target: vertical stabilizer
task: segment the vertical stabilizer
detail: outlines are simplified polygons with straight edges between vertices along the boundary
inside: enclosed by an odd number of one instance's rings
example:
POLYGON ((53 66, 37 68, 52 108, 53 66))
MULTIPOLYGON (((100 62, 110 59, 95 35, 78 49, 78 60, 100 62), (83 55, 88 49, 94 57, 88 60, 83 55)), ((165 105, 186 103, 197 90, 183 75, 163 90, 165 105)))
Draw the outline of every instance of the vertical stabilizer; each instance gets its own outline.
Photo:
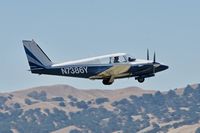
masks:
POLYGON ((34 40, 30 41, 31 40, 24 40, 23 41, 22 40, 24 47, 27 57, 30 67, 31 71, 34 70, 45 68, 52 65, 53 64, 46 54, 43 51, 34 40))

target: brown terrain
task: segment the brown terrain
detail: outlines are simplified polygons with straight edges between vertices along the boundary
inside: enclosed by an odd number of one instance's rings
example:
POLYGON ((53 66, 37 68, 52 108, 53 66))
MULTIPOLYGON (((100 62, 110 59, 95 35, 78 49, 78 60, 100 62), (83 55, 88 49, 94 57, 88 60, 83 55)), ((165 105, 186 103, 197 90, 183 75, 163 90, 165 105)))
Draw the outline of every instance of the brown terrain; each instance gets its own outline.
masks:
MULTIPOLYGON (((43 112, 45 108, 46 109, 52 110, 53 108, 57 108, 64 111, 69 112, 74 112, 81 111, 81 109, 72 106, 68 104, 67 103, 65 107, 60 107, 56 101, 52 101, 51 99, 57 97, 63 97, 66 102, 70 101, 69 100, 68 96, 72 96, 76 98, 80 101, 82 100, 85 101, 93 101, 92 105, 91 106, 96 108, 101 106, 105 108, 110 111, 112 111, 116 108, 112 106, 113 101, 118 101, 125 98, 129 99, 129 96, 141 96, 144 94, 154 94, 157 92, 153 90, 144 90, 140 88, 136 87, 130 87, 121 89, 111 90, 100 90, 96 89, 90 90, 83 90, 77 89, 71 86, 65 85, 55 85, 53 86, 44 86, 27 89, 13 92, 9 93, 0 93, 0 96, 12 96, 12 99, 10 99, 6 101, 6 105, 10 106, 17 102, 21 105, 21 108, 25 111, 31 109, 40 108, 43 112), (36 99, 32 98, 31 98, 27 95, 34 91, 38 92, 42 92, 42 91, 46 92, 47 100, 45 101, 40 101, 36 99), (104 97, 102 98, 108 98, 109 102, 104 103, 100 105, 98 105, 94 103, 95 99, 100 98, 104 97), (28 98, 35 102, 35 104, 28 105, 26 104, 24 99, 25 99, 28 98)), ((189 125, 185 125, 181 127, 175 128, 170 128, 169 133, 193 133, 199 126, 200 128, 200 123, 196 123, 198 124, 189 125)), ((63 133, 70 132, 70 130, 74 129, 81 130, 81 129, 75 126, 69 126, 64 128, 63 128, 53 132, 51 133, 63 133)), ((165 123, 159 121, 157 118, 150 114, 147 115, 150 117, 150 123, 158 123, 161 127, 169 123, 165 123)), ((179 89, 175 89, 175 91, 178 95, 182 95, 184 91, 184 87, 179 89)), ((146 132, 151 129, 152 129, 152 125, 140 131, 140 133, 146 132)), ((135 120, 140 120, 141 116, 139 115, 137 116, 133 116, 131 117, 135 120)), ((194 89, 198 87, 198 85, 192 85, 190 86, 194 89)), ((17 130, 13 128, 12 131, 16 133, 18 133, 18 131, 17 130)), ((5 110, 1 109, 0 108, 0 112, 6 112, 5 110)), ((169 107, 169 111, 173 112, 174 110, 170 108, 169 107)), ((171 121, 172 124, 176 122, 177 121, 171 121)), ((183 110, 187 110, 187 108, 182 108, 183 110)), ((117 131, 117 133, 123 132, 121 131, 117 131)), ((168 92, 163 92, 164 94, 168 92)))

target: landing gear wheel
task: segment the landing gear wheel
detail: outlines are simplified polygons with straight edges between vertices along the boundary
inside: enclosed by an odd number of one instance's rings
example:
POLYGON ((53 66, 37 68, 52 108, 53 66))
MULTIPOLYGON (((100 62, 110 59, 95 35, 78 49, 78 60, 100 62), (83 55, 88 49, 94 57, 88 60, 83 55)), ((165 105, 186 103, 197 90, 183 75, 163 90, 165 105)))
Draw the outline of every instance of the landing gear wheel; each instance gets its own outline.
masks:
POLYGON ((139 83, 143 83, 145 80, 145 78, 140 77, 137 79, 139 83))
POLYGON ((110 79, 103 79, 102 83, 105 85, 110 85, 114 82, 110 82, 109 83, 110 79))

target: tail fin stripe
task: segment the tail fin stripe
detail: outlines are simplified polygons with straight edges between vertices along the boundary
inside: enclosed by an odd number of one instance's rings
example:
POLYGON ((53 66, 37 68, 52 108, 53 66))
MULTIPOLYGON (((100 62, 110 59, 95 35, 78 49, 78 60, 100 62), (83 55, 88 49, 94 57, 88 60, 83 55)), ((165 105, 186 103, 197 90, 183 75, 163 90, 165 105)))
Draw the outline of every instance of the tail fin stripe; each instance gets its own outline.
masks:
POLYGON ((24 46, 25 50, 25 53, 26 51, 27 55, 31 57, 37 61, 42 65, 43 65, 31 52, 25 47, 24 46))
POLYGON ((27 56, 29 60, 27 61, 38 65, 39 66, 43 66, 43 64, 42 64, 28 55, 27 56))
POLYGON ((31 62, 29 62, 29 64, 32 70, 32 68, 45 68, 41 66, 31 62))

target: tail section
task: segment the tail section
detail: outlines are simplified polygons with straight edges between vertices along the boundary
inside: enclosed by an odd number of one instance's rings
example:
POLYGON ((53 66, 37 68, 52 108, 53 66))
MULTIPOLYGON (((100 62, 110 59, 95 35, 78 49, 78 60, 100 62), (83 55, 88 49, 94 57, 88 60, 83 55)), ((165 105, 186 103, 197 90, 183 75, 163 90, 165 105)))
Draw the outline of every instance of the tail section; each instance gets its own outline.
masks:
POLYGON ((46 54, 43 51, 33 39, 32 41, 26 40, 21 41, 23 42, 24 47, 27 57, 30 67, 30 69, 33 73, 34 70, 39 70, 47 67, 52 65, 53 64, 46 54))

